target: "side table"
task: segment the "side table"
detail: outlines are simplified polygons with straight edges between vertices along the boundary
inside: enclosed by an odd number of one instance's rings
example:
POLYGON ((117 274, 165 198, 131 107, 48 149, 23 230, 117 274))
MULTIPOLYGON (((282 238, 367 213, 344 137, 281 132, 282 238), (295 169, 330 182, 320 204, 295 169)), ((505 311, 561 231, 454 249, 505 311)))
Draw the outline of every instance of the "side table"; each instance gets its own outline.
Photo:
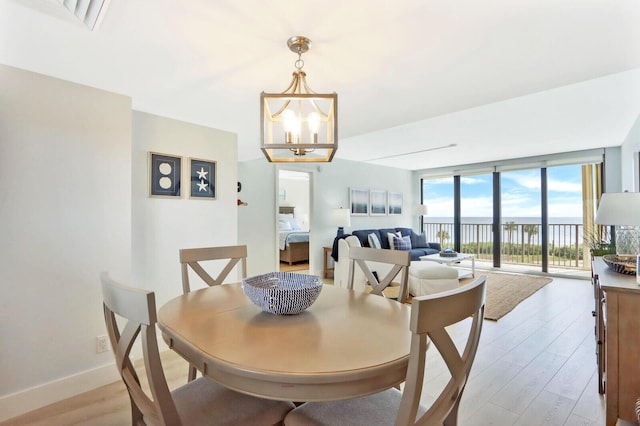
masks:
POLYGON ((335 277, 334 276, 334 268, 329 268, 328 265, 329 260, 328 259, 331 254, 332 250, 332 247, 328 247, 327 246, 323 247, 324 252, 323 259, 323 278, 329 278, 328 274, 331 274, 331 278, 335 277))

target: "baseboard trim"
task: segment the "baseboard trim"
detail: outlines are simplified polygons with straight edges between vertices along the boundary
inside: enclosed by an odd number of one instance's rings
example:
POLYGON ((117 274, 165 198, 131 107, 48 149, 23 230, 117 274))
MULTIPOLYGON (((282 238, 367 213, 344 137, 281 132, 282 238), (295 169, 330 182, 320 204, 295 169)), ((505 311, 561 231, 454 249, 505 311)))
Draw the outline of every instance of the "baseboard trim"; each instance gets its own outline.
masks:
POLYGON ((110 363, 106 365, 69 376, 15 393, 0 397, 0 422, 57 402, 111 383, 121 380, 113 363, 110 363))

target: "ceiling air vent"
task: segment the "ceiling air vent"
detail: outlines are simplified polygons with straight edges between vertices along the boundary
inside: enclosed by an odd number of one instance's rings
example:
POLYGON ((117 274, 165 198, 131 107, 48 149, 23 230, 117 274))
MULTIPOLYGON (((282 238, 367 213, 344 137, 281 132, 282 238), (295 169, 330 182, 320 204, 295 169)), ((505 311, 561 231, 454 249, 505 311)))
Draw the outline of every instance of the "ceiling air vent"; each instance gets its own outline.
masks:
POLYGON ((98 29, 99 25, 103 18, 110 2, 110 0, 57 0, 61 4, 79 19, 84 22, 86 26, 93 31, 98 29))

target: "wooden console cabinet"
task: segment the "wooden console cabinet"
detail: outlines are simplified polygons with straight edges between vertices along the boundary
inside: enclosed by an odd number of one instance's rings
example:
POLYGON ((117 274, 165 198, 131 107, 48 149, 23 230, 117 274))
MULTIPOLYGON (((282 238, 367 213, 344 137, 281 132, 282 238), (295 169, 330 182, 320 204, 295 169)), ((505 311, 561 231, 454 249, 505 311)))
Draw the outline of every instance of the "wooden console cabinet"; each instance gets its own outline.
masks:
POLYGON ((640 287, 636 282, 635 276, 617 273, 610 269, 599 256, 592 261, 592 279, 594 287, 596 328, 597 356, 600 392, 604 391, 606 404, 606 426, 614 426, 618 418, 636 422, 635 403, 640 396, 640 287))

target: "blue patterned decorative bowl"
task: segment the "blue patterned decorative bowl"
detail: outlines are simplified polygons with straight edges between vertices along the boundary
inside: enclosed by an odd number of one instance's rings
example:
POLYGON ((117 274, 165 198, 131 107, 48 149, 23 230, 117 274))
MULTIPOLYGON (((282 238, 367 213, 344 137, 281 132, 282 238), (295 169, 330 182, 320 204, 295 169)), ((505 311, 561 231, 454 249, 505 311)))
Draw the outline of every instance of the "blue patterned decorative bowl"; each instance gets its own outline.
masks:
POLYGON ((285 272, 273 272, 248 278, 242 280, 243 291, 252 302, 260 307, 263 311, 278 315, 290 315, 299 314, 314 303, 321 291, 323 283, 318 276, 285 272))

